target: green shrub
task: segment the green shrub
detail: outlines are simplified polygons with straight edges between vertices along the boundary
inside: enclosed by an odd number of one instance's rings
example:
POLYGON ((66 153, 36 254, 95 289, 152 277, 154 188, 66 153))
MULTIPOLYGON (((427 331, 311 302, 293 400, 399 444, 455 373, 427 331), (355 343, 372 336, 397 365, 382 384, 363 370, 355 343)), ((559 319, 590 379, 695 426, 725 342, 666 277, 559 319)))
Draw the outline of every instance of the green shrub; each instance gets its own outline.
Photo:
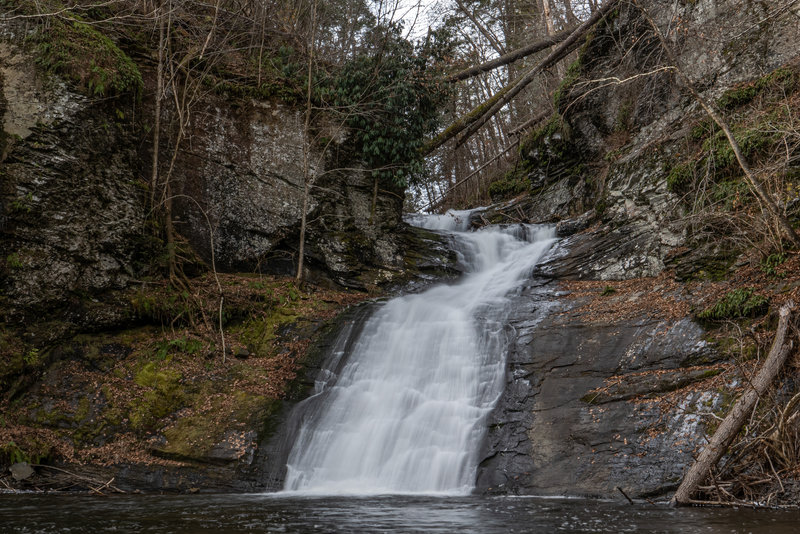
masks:
POLYGON ((761 270, 769 276, 779 278, 785 277, 785 273, 781 273, 777 271, 777 267, 784 263, 786 260, 785 254, 781 253, 774 253, 761 260, 761 270))
POLYGON ((23 267, 23 264, 20 257, 18 253, 13 253, 8 255, 6 259, 6 263, 9 268, 14 269, 19 269, 23 267))
POLYGON ((745 182, 740 178, 725 180, 721 182, 713 184, 711 192, 711 197, 714 202, 721 204, 725 211, 729 211, 737 208, 743 205, 747 200, 751 193, 749 188, 745 182))
POLYGON ((606 285, 601 293, 601 296, 608 296, 614 294, 617 290, 613 287, 609 285, 606 285))
POLYGON ((683 194, 689 190, 694 181, 694 165, 690 162, 678 164, 672 167, 667 177, 667 186, 668 190, 676 194, 683 194))
POLYGON ((26 453, 20 449, 14 441, 9 441, 0 447, 0 464, 12 464, 25 462, 29 462, 30 459, 26 453))
POLYGON ((52 448, 47 444, 35 438, 23 438, 19 445, 13 441, 8 441, 0 445, 0 465, 8 465, 16 463, 25 463, 38 464, 49 460, 52 456, 52 448))
POLYGON ((193 355, 197 354, 202 349, 203 345, 202 341, 195 339, 182 337, 171 340, 158 342, 156 349, 156 358, 159 360, 165 360, 170 353, 177 352, 193 355))

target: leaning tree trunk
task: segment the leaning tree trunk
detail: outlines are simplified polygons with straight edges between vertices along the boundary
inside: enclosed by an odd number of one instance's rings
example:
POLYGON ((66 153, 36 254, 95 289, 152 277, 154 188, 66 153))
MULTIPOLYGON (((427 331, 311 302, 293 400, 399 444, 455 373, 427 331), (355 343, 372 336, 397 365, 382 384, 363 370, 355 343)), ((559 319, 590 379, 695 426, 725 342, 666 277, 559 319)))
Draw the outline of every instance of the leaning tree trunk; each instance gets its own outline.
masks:
POLYGON ((787 339, 787 333, 794 304, 790 302, 781 307, 779 324, 772 347, 766 360, 753 381, 747 383, 745 392, 737 401, 684 477, 671 501, 672 505, 692 504, 692 495, 707 476, 710 470, 726 452, 732 441, 749 417, 758 399, 764 395, 783 366, 792 347, 792 341, 787 339))
POLYGON ((569 28, 548 36, 535 42, 510 52, 497 58, 476 66, 465 69, 451 76, 448 81, 454 82, 467 79, 512 63, 518 60, 551 47, 565 40, 575 29, 569 28))
POLYGON ((545 69, 557 63, 580 45, 579 40, 588 33, 589 29, 617 5, 620 0, 607 0, 603 7, 596 11, 545 58, 536 65, 527 70, 523 76, 508 84, 487 100, 457 120, 442 132, 423 146, 420 151, 424 156, 429 154, 454 137, 464 132, 461 138, 461 143, 472 135, 511 101, 516 95, 526 87, 545 69))

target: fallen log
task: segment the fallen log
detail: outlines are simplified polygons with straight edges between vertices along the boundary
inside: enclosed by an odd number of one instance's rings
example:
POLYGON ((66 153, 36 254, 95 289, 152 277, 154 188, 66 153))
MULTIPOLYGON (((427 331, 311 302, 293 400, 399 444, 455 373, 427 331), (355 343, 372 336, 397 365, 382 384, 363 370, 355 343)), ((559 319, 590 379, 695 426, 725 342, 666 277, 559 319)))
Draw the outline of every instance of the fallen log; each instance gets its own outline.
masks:
POLYGON ((792 341, 787 336, 794 305, 793 301, 781 306, 779 313, 779 323, 772 346, 767 358, 754 379, 745 385, 745 391, 719 426, 708 443, 684 477, 671 501, 672 506, 697 504, 702 501, 694 501, 691 497, 706 478, 710 470, 723 456, 749 416, 759 398, 765 394, 783 366, 792 348, 792 341))

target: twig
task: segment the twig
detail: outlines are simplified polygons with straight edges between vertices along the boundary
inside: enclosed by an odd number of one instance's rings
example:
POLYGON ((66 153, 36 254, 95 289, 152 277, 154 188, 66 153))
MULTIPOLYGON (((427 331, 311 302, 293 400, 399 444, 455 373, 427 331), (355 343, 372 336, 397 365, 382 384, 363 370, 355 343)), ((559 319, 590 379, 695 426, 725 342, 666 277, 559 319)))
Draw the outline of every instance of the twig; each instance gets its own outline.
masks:
POLYGON ((782 483, 781 477, 778 474, 775 469, 770 456, 765 450, 765 454, 769 463, 771 469, 780 486, 781 490, 781 492, 785 492, 785 489, 782 483))
MULTIPOLYGON (((102 482, 95 479, 74 473, 65 469, 49 465, 41 464, 29 464, 31 467, 46 468, 62 472, 77 479, 94 484, 101 484, 100 488, 109 487, 119 493, 126 493, 125 491, 110 485, 114 478, 104 484, 102 482)), ((93 489, 90 485, 90 489, 93 489)))
POLYGON ((111 479, 101 486, 97 488, 89 487, 92 491, 101 495, 106 495, 100 490, 110 487, 111 482, 113 482, 115 478, 116 477, 112 477, 111 479))
POLYGON ((616 488, 628 501, 632 506, 634 503, 631 499, 620 486, 615 486, 615 490, 616 488))
MULTIPOLYGON (((449 187, 446 194, 448 194, 455 189, 465 183, 484 169, 507 153, 511 149, 518 145, 520 140, 517 139, 507 146, 477 169, 464 178, 449 187)), ((434 200, 429 203, 426 209, 429 210, 439 206, 444 200, 444 198, 438 200, 434 200)))

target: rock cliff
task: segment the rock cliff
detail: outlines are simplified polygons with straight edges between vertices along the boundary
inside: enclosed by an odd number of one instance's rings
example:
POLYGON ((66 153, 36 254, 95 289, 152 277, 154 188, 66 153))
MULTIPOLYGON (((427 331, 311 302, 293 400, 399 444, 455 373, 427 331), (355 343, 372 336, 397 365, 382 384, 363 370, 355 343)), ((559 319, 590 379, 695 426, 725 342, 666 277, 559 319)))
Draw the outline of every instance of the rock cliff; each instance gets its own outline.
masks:
MULTIPOLYGON (((115 98, 91 98, 65 80, 37 69, 22 26, 5 28, 0 56, 3 132, 0 137, 2 160, 2 217, 0 227, 4 255, 3 288, 8 304, 21 310, 49 310, 134 285, 163 251, 146 226, 151 149, 148 131, 152 102, 123 95, 115 98)), ((332 153, 346 150, 347 134, 343 131, 330 131, 334 147, 324 151, 305 133, 301 112, 281 102, 218 96, 209 92, 196 110, 185 140, 178 148, 172 177, 175 227, 201 261, 211 266, 212 253, 218 269, 230 272, 242 271, 289 274, 295 269, 303 191, 303 153, 307 148, 318 179, 311 189, 307 254, 309 279, 365 290, 400 282, 408 268, 405 240, 416 240, 401 222, 403 191, 382 182, 375 195, 373 179, 352 160, 344 170, 332 153)), ((161 157, 171 158, 169 141, 162 140, 161 157)))

